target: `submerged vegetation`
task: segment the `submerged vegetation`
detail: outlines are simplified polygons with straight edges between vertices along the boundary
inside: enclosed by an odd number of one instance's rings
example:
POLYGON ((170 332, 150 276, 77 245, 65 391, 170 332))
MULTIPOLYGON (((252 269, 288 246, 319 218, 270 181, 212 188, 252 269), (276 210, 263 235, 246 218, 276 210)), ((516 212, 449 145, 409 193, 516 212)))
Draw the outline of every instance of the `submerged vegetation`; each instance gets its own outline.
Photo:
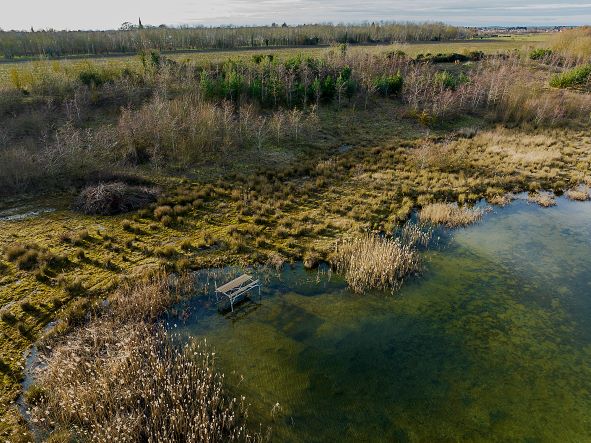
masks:
MULTIPOLYGON (((87 313, 129 277, 160 267, 176 272, 235 264, 264 264, 277 267, 301 259, 309 269, 326 260, 344 274, 352 288, 359 292, 375 287, 392 291, 421 268, 418 247, 425 239, 415 231, 399 230, 417 207, 422 221, 459 227, 478 220, 483 214, 472 205, 483 199, 506 205, 509 193, 531 191, 531 199, 591 184, 590 97, 578 89, 547 88, 554 75, 575 67, 571 64, 546 63, 545 55, 531 59, 525 54, 455 54, 409 56, 398 47, 354 48, 343 44, 312 54, 298 50, 281 54, 250 53, 224 60, 174 60, 154 51, 144 51, 138 60, 124 63, 84 62, 37 62, 14 67, 0 82, 0 194, 7 217, 0 216, 0 286, 0 368, 2 384, 0 431, 8 436, 19 424, 13 403, 19 391, 23 350, 40 337, 47 322, 60 317, 57 333, 86 324, 90 331, 74 331, 71 347, 61 341, 54 350, 50 371, 66 371, 45 379, 52 426, 75 436, 109 428, 119 419, 139 417, 138 410, 124 399, 119 387, 104 388, 85 378, 78 387, 67 380, 81 368, 64 361, 70 351, 89 364, 100 382, 123 370, 106 350, 106 344, 124 350, 131 368, 150 371, 165 364, 181 368, 192 359, 154 334, 143 344, 136 340, 147 326, 105 316, 88 324, 87 313), (57 409, 77 389, 88 393, 90 404, 105 411, 92 425, 83 420, 89 409, 57 409), (19 201, 57 210, 11 222, 13 206, 19 201), (107 406, 90 393, 106 389, 103 397, 117 399, 107 406), (104 333, 106 337, 90 347, 91 335, 104 333), (125 407, 127 417, 118 416, 111 407, 125 407), (124 327, 130 327, 129 342, 120 339, 124 327)), ((214 381, 200 392, 220 406, 216 413, 239 414, 239 404, 218 403, 219 379, 202 359, 210 355, 201 349, 194 364, 214 381)), ((175 300, 154 291, 155 313, 175 300)), ((166 396, 169 408, 195 406, 175 402, 166 396)), ((121 376, 145 380, 135 369, 121 376)), ((162 374, 164 385, 175 380, 176 374, 162 374)), ((168 420, 157 410, 146 419, 168 420)), ((136 437, 130 422, 121 425, 136 437)), ((136 312, 128 311, 124 318, 137 318, 136 312)), ((552 58, 561 51, 552 47, 552 58)))

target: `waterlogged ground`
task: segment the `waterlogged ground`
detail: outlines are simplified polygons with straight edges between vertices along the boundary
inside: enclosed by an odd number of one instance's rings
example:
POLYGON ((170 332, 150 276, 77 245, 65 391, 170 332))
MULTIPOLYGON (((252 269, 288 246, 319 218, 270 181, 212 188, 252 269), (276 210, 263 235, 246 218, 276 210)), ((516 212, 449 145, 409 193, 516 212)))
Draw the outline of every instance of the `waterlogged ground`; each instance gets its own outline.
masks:
POLYGON ((218 361, 230 385, 248 397, 252 422, 272 426, 273 441, 307 442, 320 441, 479 441, 578 442, 591 440, 591 203, 574 203, 559 198, 557 207, 545 209, 520 201, 487 215, 484 223, 455 232, 452 238, 442 238, 439 249, 429 253, 424 277, 407 283, 397 295, 369 294, 362 296, 352 295, 334 274, 330 280, 299 268, 288 270, 266 282, 260 304, 245 303, 235 316, 222 316, 208 303, 196 299, 190 306, 188 318, 174 320, 180 333, 206 338, 218 353, 218 361))

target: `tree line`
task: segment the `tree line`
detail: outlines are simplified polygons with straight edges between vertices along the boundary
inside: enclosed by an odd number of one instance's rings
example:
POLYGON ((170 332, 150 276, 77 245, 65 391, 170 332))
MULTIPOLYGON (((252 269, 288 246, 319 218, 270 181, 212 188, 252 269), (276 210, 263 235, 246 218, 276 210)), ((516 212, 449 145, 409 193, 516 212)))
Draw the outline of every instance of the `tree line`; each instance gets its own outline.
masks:
POLYGON ((106 31, 0 31, 0 56, 6 59, 12 59, 18 57, 53 57, 134 53, 147 49, 155 49, 162 51, 247 48, 251 47, 325 45, 342 43, 359 44, 429 41, 440 41, 469 38, 473 31, 466 28, 456 27, 440 23, 373 23, 358 25, 329 25, 270 26, 254 27, 181 27, 177 28, 157 27, 133 27, 125 29, 106 31))

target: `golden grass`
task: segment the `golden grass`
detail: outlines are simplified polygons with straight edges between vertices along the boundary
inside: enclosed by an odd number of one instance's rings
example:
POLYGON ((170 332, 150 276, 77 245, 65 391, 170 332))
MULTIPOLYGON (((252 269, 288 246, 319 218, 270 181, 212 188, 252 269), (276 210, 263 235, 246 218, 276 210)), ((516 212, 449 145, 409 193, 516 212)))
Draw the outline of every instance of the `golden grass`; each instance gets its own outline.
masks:
POLYGON ((343 273, 348 285, 354 292, 362 293, 370 289, 390 290, 393 292, 397 290, 405 277, 419 270, 420 256, 411 242, 404 242, 397 238, 387 238, 371 234, 361 236, 345 240, 337 243, 331 262, 338 272, 343 273))
POLYGON ((486 198, 489 204, 503 207, 508 205, 512 202, 514 198, 511 194, 497 194, 486 198))
POLYGON ((465 206, 459 206, 453 203, 433 203, 425 206, 420 210, 419 217, 422 222, 443 225, 449 227, 456 227, 465 226, 479 221, 483 215, 483 210, 479 208, 469 208, 465 206))
POLYGON ((565 30, 559 33, 553 35, 549 42, 552 49, 557 52, 576 63, 588 62, 591 57, 591 27, 586 26, 570 30, 565 30))
POLYGON ((535 203, 542 207, 551 207, 557 205, 554 197, 552 194, 543 192, 534 192, 528 194, 528 201, 535 203))

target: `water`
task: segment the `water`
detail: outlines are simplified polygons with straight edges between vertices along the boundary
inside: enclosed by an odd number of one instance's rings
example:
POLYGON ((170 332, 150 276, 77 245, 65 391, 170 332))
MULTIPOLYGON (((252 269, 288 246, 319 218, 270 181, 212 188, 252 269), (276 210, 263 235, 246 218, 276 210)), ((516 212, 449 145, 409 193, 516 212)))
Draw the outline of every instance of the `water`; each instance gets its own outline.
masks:
POLYGON ((306 442, 345 441, 478 441, 571 442, 591 441, 591 203, 575 203, 560 199, 556 208, 543 209, 520 201, 487 215, 483 223, 457 231, 437 250, 429 252, 424 277, 406 283, 396 296, 380 294, 353 295, 341 279, 333 275, 330 281, 297 267, 265 282, 261 303, 245 303, 234 316, 219 315, 211 303, 198 299, 192 301, 185 321, 178 320, 179 333, 205 338, 216 349, 219 367, 225 372, 230 389, 247 396, 251 421, 272 427, 273 441, 306 442))

